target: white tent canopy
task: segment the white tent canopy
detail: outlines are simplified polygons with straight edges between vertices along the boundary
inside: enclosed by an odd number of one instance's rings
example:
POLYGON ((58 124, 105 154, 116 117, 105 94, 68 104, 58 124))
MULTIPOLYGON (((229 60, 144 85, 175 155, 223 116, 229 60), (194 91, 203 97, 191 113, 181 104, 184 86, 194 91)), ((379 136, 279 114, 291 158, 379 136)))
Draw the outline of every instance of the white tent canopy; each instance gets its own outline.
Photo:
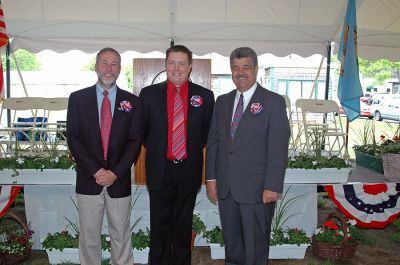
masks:
MULTIPOLYGON (((241 46, 252 46, 259 54, 270 53, 281 57, 293 53, 303 56, 309 56, 313 54, 325 54, 328 42, 339 42, 345 14, 347 0, 161 0, 2 0, 8 34, 13 38, 12 50, 21 48, 34 52, 48 49, 60 52, 79 50, 92 53, 106 46, 113 46, 121 52, 128 51, 148 52, 153 51, 163 51, 170 46, 170 39, 174 39, 175 44, 187 45, 197 56, 212 52, 227 55, 235 48, 241 46)), ((400 0, 357 0, 359 56, 370 59, 385 58, 393 60, 400 60, 400 0)))

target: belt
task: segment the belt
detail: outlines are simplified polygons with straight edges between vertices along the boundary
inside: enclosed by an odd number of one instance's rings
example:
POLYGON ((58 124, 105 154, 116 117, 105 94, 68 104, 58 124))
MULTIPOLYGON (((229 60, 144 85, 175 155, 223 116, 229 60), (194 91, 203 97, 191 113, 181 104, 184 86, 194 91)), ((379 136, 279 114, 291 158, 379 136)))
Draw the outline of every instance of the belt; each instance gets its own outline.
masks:
POLYGON ((182 163, 186 161, 186 159, 180 159, 170 160, 168 159, 167 161, 174 164, 178 164, 182 163))

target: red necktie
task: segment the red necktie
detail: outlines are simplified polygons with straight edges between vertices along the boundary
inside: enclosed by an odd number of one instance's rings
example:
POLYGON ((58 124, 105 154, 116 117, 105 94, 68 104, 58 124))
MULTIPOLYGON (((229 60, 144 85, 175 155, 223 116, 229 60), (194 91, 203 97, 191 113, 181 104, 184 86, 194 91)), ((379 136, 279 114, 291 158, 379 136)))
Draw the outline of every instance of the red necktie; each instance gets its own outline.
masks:
POLYGON ((184 114, 183 103, 182 98, 180 94, 180 88, 176 88, 176 93, 174 99, 173 123, 172 134, 172 154, 177 160, 181 159, 185 156, 186 152, 186 138, 184 122, 184 114))
POLYGON ((103 150, 104 160, 107 160, 108 146, 109 142, 109 138, 111 127, 112 120, 111 109, 111 105, 110 101, 108 97, 109 92, 104 90, 103 94, 104 96, 103 101, 101 107, 101 134, 102 144, 103 150))

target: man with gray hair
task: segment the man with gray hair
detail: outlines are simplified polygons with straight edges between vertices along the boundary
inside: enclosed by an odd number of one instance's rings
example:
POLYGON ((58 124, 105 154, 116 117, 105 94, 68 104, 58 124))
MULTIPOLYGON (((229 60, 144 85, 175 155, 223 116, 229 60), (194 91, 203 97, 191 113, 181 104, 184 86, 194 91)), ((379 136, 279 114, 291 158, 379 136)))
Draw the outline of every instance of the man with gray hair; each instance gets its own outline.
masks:
POLYGON ((267 90, 256 82, 258 69, 256 52, 247 46, 235 49, 231 54, 230 59, 232 79, 237 89, 218 98, 216 102, 207 144, 206 159, 206 183, 208 193, 211 199, 218 202, 225 245, 225 265, 264 265, 268 262, 269 242, 271 223, 278 194, 282 192, 288 154, 288 144, 290 132, 284 97, 267 90))

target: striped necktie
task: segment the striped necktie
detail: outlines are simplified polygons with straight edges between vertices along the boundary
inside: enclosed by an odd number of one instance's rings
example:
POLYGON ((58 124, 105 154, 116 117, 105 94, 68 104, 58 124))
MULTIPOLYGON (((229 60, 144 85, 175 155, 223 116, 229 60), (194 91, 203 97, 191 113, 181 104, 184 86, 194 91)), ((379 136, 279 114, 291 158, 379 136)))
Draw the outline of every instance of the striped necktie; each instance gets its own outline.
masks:
POLYGON ((101 107, 101 136, 103 151, 104 160, 107 160, 108 150, 109 139, 111 127, 112 120, 111 109, 111 105, 110 101, 108 97, 109 92, 104 90, 103 94, 104 96, 101 107))
POLYGON ((186 135, 184 121, 184 116, 183 101, 180 92, 180 88, 176 87, 176 93, 174 99, 173 123, 172 134, 172 154, 175 159, 180 160, 185 156, 186 152, 186 135))
POLYGON ((233 139, 237 128, 239 124, 241 118, 243 114, 243 93, 241 93, 239 99, 232 121, 231 126, 231 139, 233 139))

